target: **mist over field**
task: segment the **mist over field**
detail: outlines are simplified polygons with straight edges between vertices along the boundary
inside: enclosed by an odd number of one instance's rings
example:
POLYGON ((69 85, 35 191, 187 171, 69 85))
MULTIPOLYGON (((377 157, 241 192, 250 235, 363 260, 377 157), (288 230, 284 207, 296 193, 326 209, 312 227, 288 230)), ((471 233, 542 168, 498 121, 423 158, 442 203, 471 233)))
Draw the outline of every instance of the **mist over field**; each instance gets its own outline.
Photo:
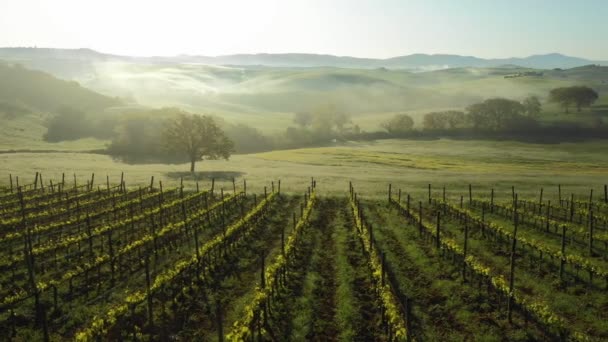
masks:
POLYGON ((445 341, 608 341, 608 51, 606 46, 608 3, 602 0, 570 1, 406 1, 384 0, 68 1, 21 0, 0 2, 0 341, 377 341, 392 342, 445 341))

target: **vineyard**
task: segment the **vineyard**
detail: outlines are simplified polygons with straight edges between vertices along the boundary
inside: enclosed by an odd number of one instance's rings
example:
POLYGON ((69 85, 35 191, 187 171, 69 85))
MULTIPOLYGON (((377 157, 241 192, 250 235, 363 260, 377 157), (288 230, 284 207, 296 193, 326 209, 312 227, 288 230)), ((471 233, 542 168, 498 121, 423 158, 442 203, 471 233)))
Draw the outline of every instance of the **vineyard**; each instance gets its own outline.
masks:
POLYGON ((281 193, 281 180, 271 181, 258 194, 247 189, 247 182, 232 182, 228 189, 216 188, 215 182, 186 189, 182 182, 171 188, 151 179, 145 186, 127 187, 123 176, 117 184, 95 181, 95 174, 84 184, 64 178, 45 182, 38 173, 32 183, 20 184, 16 176, 0 193, 0 337, 10 341, 104 341, 108 340, 181 341, 355 341, 464 341, 595 341, 608 340, 608 192, 606 185, 598 194, 568 194, 560 188, 557 196, 550 196, 539 187, 538 198, 519 198, 514 186, 509 194, 470 186, 466 194, 449 193, 447 188, 395 189, 387 183, 387 196, 381 199, 357 192, 354 184, 344 184, 344 196, 322 195, 324 185, 313 178, 299 193, 281 193))

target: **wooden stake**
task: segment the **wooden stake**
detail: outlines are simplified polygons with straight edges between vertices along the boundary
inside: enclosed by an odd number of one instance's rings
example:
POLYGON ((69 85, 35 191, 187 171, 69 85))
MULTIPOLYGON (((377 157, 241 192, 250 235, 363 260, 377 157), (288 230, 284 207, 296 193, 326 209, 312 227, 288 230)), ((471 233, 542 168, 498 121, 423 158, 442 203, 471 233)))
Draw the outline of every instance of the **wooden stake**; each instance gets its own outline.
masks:
POLYGON ((588 224, 589 228, 589 247, 588 245, 589 251, 589 255, 592 256, 593 256, 593 243, 594 227, 594 223, 593 210, 589 210, 589 220, 588 224))
POLYGON ((574 194, 571 194, 570 207, 570 222, 573 222, 574 214, 574 194))
POLYGON ((389 183, 388 190, 388 202, 390 205, 391 200, 392 184, 389 183))
POLYGON ((539 209, 538 207, 539 216, 542 212, 543 195, 543 189, 542 186, 540 190, 539 203, 539 209))
POLYGON ((440 247, 440 227, 441 213, 438 209, 437 213, 436 232, 436 248, 439 249, 440 247))
POLYGON ((560 265, 559 276, 560 280, 563 280, 563 276, 565 265, 565 257, 566 237, 566 225, 562 225, 562 235, 561 248, 560 265))
POLYGON ((509 323, 512 323, 513 296, 514 282, 515 260, 515 252, 517 239, 516 235, 518 226, 518 216, 515 208, 514 215, 514 229, 512 239, 511 251, 510 260, 510 273, 509 284, 508 315, 508 319, 509 323))
POLYGON ((468 219, 465 215, 465 219, 464 240, 463 261, 462 269, 463 281, 464 282, 466 282, 466 262, 468 247, 468 219))

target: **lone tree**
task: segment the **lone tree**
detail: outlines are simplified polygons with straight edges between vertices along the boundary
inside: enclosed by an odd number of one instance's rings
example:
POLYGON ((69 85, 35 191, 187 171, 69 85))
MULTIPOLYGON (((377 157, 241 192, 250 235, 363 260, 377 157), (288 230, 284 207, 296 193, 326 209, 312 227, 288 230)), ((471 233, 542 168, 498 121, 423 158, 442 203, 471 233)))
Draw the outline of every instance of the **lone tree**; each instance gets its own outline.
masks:
POLYGON ((397 114, 390 119, 380 125, 389 133, 394 134, 404 133, 412 130, 414 123, 413 119, 409 115, 405 114, 397 114))
POLYGON ((167 149, 177 153, 184 154, 189 158, 191 165, 190 172, 194 172, 196 162, 205 158, 210 159, 229 158, 234 149, 232 141, 228 139, 221 129, 210 116, 179 113, 176 117, 169 122, 164 132, 163 140, 167 149))
POLYGON ((584 86, 573 86, 571 87, 562 87, 553 89, 550 91, 549 98, 551 102, 557 103, 563 107, 566 113, 569 113, 569 107, 573 105, 576 107, 578 112, 580 112, 582 108, 591 106, 598 98, 598 93, 590 87, 584 86))
POLYGON ((524 105, 524 111, 527 116, 533 118, 537 118, 541 112, 542 106, 537 96, 527 96, 522 102, 523 107, 524 105))

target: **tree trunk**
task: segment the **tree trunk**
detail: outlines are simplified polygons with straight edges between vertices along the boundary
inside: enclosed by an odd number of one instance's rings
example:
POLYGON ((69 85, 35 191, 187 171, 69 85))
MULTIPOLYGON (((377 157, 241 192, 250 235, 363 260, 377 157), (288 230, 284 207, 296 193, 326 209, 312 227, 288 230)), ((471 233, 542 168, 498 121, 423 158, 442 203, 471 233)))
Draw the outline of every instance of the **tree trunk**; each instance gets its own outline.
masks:
POLYGON ((196 161, 195 158, 191 158, 190 172, 193 173, 194 173, 195 169, 195 165, 196 161))

